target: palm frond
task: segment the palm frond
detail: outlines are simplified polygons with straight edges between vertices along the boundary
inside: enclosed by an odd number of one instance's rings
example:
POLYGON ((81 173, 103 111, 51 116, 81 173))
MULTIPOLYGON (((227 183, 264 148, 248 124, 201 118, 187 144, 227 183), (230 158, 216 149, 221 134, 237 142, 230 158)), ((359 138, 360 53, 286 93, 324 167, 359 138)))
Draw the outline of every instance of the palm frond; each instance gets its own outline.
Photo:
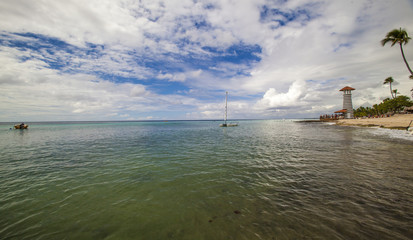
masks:
POLYGON ((405 29, 399 28, 401 29, 394 29, 386 34, 386 36, 381 42, 381 43, 384 47, 385 43, 392 42, 391 46, 393 46, 397 43, 402 44, 407 44, 411 38, 408 35, 407 31, 405 29))
POLYGON ((390 84, 394 82, 394 79, 391 77, 389 77, 385 79, 383 83, 383 86, 385 84, 389 84, 390 82, 390 84))

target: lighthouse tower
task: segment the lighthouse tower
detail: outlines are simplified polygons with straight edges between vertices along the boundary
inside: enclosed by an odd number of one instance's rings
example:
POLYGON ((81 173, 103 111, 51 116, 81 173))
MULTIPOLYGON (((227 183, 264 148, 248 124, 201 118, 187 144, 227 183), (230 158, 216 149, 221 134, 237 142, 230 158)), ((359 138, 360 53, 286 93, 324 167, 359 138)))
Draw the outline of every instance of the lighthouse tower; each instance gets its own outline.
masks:
POLYGON ((357 90, 351 87, 347 86, 343 88, 339 91, 343 91, 343 113, 345 109, 344 117, 347 119, 349 119, 354 118, 354 115, 352 101, 352 97, 351 90, 357 90))

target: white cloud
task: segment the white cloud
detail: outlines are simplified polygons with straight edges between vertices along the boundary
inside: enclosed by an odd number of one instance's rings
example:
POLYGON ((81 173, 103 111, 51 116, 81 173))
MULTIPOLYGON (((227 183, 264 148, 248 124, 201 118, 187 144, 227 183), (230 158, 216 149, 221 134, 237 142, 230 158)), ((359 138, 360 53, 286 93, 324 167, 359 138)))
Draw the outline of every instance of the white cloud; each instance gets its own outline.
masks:
POLYGON ((173 75, 171 79, 170 80, 170 81, 175 82, 184 82, 186 79, 186 75, 183 73, 178 73, 174 75, 173 75))
POLYGON ((263 97, 257 104, 261 107, 273 109, 279 108, 294 107, 304 104, 303 98, 305 97, 306 87, 304 81, 295 81, 286 93, 277 93, 276 89, 271 88, 265 93, 263 97))
POLYGON ((149 91, 142 84, 124 83, 117 83, 97 78, 93 75, 81 74, 63 74, 56 70, 49 69, 44 67, 44 62, 39 60, 33 60, 22 62, 15 56, 27 55, 27 52, 12 52, 16 49, 2 49, 0 53, 0 109, 2 109, 2 120, 27 118, 34 120, 50 120, 50 116, 55 120, 80 119, 95 120, 105 118, 113 118, 130 119, 132 114, 138 116, 152 110, 165 110, 177 104, 190 104, 197 101, 192 99, 179 96, 158 95, 149 91))
MULTIPOLYGON (((408 95, 412 84, 407 79, 408 72, 402 62, 400 54, 397 49, 384 48, 380 45, 380 41, 388 31, 396 27, 395 23, 408 27, 407 16, 411 15, 412 9, 408 2, 401 2, 397 4, 386 2, 359 2, 352 4, 331 1, 323 6, 320 17, 310 22, 305 27, 287 26, 273 33, 278 36, 271 41, 263 44, 263 59, 251 73, 251 78, 245 78, 242 86, 245 90, 266 92, 259 105, 267 105, 269 109, 275 106, 285 106, 292 99, 291 104, 295 104, 296 97, 299 92, 296 88, 296 79, 312 80, 311 84, 321 88, 317 89, 312 87, 305 90, 308 96, 319 96, 317 102, 301 102, 300 106, 304 107, 315 115, 322 107, 332 103, 337 107, 341 107, 341 95, 334 92, 346 85, 350 85, 358 89, 353 96, 354 107, 361 103, 358 98, 368 99, 369 104, 378 103, 383 93, 380 83, 390 75, 397 76, 405 82, 403 94, 408 95), (321 92, 324 81, 328 82, 329 86, 336 89, 321 92), (394 18, 394 22, 388 20, 394 18)), ((412 45, 406 45, 406 52, 413 53, 412 45)), ((296 112, 296 107, 290 110, 296 112)), ((410 61, 413 60, 410 53, 410 61)))
MULTIPOLYGON (((389 94, 388 89, 381 84, 384 79, 391 76, 400 84, 396 87, 403 95, 409 95, 412 84, 397 47, 381 47, 380 42, 387 32, 395 28, 404 27, 413 35, 410 25, 413 20, 413 6, 408 0, 392 1, 315 1, 293 0, 289 1, 245 0, 240 1, 222 0, 199 1, 181 0, 147 0, 143 1, 125 0, 84 1, 78 0, 56 1, 26 1, 4 0, 0 2, 0 40, 3 40, 0 50, 0 108, 3 113, 1 121, 24 114, 9 106, 17 106, 33 117, 40 115, 65 118, 72 116, 90 118, 101 116, 141 119, 148 115, 157 118, 151 111, 167 111, 189 112, 188 116, 196 118, 209 118, 220 115, 217 100, 205 96, 219 94, 228 89, 235 98, 233 113, 238 117, 276 117, 280 114, 299 115, 303 113, 313 116, 341 107, 341 96, 338 90, 346 84, 358 89, 353 94, 354 106, 377 103, 389 94), (202 69, 187 61, 205 61, 214 57, 214 53, 203 48, 208 47, 223 50, 231 46, 240 44, 259 46, 262 52, 257 54, 261 60, 256 62, 222 62, 202 69), (37 51, 24 49, 9 44, 13 39, 33 45, 50 43, 17 33, 41 34, 70 45, 70 52, 64 47, 44 48, 37 51), (175 94, 160 95, 158 88, 159 81, 163 84, 180 84, 191 90, 177 90, 175 94), (278 12, 265 20, 262 11, 265 5, 271 11, 276 8, 278 12), (54 62, 63 66, 57 70, 49 65, 54 62), (95 44, 95 52, 88 52, 89 44, 95 44), (117 83, 117 77, 128 79, 117 83)), ((413 44, 404 45, 407 60, 413 65, 413 44)))
POLYGON ((148 94, 148 93, 145 88, 144 86, 137 84, 133 84, 133 86, 131 86, 130 96, 133 97, 142 97, 148 94))

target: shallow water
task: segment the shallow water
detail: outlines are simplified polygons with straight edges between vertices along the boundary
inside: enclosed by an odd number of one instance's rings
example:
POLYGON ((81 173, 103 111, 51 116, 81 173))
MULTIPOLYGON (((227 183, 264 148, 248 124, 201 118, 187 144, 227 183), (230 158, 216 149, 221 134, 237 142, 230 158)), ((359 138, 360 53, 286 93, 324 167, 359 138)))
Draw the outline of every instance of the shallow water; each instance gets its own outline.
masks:
POLYGON ((291 121, 266 120, 262 121, 241 121, 238 128, 218 128, 219 122, 203 121, 84 123, 54 123, 30 124, 29 130, 9 130, 10 125, 0 124, 0 239, 269 239, 411 239, 413 235, 413 137, 404 131, 346 127, 315 123, 302 123, 291 121))

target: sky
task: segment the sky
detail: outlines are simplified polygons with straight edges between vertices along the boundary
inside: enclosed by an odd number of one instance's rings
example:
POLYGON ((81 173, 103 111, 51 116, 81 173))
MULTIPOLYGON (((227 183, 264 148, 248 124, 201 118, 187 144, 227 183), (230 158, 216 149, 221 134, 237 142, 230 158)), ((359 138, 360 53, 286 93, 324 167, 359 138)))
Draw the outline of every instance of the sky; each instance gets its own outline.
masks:
MULTIPOLYGON (((330 114, 342 108, 342 94, 339 90, 347 85, 353 87, 353 107, 371 106, 390 96, 389 87, 382 82, 391 75, 395 81, 392 87, 404 95, 411 96, 413 80, 409 80, 409 73, 402 59, 399 47, 380 44, 386 33, 396 28, 404 28, 413 38, 413 0, 235 0, 60 0, 0 0, 0 122, 60 121, 161 120, 185 120, 222 119, 224 115, 225 91, 229 91, 228 106, 228 118, 240 119, 317 118, 321 114, 330 114)), ((408 62, 413 66, 413 40, 403 47, 408 62)))

